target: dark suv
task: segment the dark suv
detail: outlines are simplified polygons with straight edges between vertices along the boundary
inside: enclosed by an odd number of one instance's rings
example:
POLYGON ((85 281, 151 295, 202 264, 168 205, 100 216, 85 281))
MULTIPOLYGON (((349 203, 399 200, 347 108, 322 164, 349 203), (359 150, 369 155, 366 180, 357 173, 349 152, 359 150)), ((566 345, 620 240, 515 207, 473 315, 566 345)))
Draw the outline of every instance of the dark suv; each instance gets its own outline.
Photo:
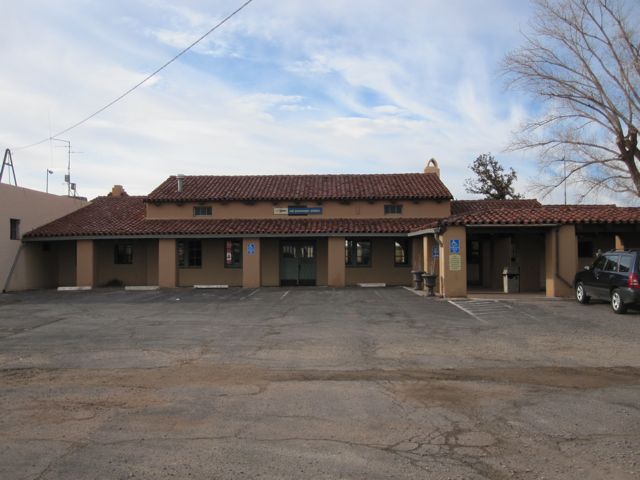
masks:
POLYGON ((591 266, 587 266, 584 271, 578 272, 575 277, 576 300, 584 305, 589 302, 591 298, 610 301, 614 313, 625 313, 629 305, 640 305, 640 286, 638 261, 640 257, 640 249, 621 251, 611 251, 599 256, 591 266))

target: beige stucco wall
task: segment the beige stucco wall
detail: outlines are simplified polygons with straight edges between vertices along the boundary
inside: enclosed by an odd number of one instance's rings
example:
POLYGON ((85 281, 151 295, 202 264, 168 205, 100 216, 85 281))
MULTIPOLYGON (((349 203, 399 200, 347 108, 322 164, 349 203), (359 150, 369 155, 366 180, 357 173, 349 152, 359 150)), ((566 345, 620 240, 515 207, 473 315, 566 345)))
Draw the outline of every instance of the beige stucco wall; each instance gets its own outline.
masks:
POLYGON ((96 240, 95 245, 95 286, 104 286, 115 280, 125 285, 157 285, 157 265, 158 259, 157 240, 96 240), (133 248, 133 264, 115 264, 114 259, 115 254, 114 250, 116 244, 131 244, 133 248))
POLYGON ((439 258, 440 294, 445 297, 464 297, 467 293, 466 246, 466 228, 457 226, 447 228, 445 232, 440 235, 440 254, 439 258), (458 240, 459 244, 461 261, 460 264, 460 270, 452 270, 450 262, 450 241, 454 239, 458 240))
POLYGON ((57 287, 57 276, 58 268, 57 259, 50 246, 43 248, 43 244, 38 243, 22 244, 18 252, 15 267, 9 280, 6 286, 6 291, 16 291, 30 289, 40 289, 57 287))
MULTIPOLYGON (((368 267, 353 267, 347 266, 345 278, 346 285, 356 285, 359 283, 385 283, 388 285, 411 285, 412 281, 411 269, 411 264, 404 266, 394 266, 394 239, 385 237, 374 237, 369 239, 371 240, 371 265, 368 267)), ((344 241, 342 255, 344 264, 344 241)))
POLYGON ((245 288, 255 288, 260 287, 261 275, 261 243, 260 238, 243 238, 243 255, 242 282, 242 286, 245 288), (248 254, 249 244, 252 244, 254 249, 254 254, 248 254))
POLYGON ((283 202, 278 203, 270 202, 257 202, 251 205, 240 202, 219 203, 214 202, 204 203, 187 203, 180 205, 171 203, 154 205, 150 203, 146 204, 147 218, 152 219, 193 219, 193 206, 208 205, 212 206, 212 217, 195 217, 205 219, 235 219, 240 218, 263 219, 298 219, 302 218, 313 219, 340 218, 409 218, 413 217, 442 218, 450 216, 450 201, 439 202, 426 200, 417 202, 409 201, 400 201, 396 203, 403 205, 403 215, 384 215, 384 205, 392 203, 380 201, 375 202, 357 201, 346 203, 342 203, 335 201, 319 202, 302 202, 299 206, 293 203, 283 202), (274 208, 282 208, 290 206, 322 207, 323 215, 296 216, 274 215, 274 208))
POLYGON ((574 225, 564 225, 560 227, 552 229, 546 234, 545 241, 545 252, 546 295, 552 297, 568 297, 573 295, 572 283, 578 267, 577 244, 577 239, 574 225))
POLYGON ((91 287, 95 285, 95 245, 93 240, 78 240, 76 243, 76 286, 87 287, 91 287))
MULTIPOLYGON (((178 268, 178 286, 209 285, 217 285, 242 286, 242 268, 226 268, 224 265, 225 254, 224 245, 225 239, 202 239, 202 266, 197 268, 178 268)), ((244 248, 242 261, 244 266, 247 256, 244 248)))
POLYGON ((177 286, 178 277, 177 272, 177 260, 176 239, 158 239, 158 286, 165 288, 173 288, 177 286))
POLYGON ((332 287, 344 287, 346 280, 345 255, 345 237, 329 237, 327 240, 327 265, 328 263, 327 279, 328 285, 332 287))
POLYGON ((20 219, 20 236, 31 230, 67 214, 85 205, 86 200, 55 195, 29 189, 0 183, 0 288, 5 289, 19 290, 37 288, 42 288, 44 272, 32 267, 38 265, 38 261, 46 256, 41 254, 37 247, 24 249, 20 256, 16 257, 22 241, 10 239, 10 218, 20 219), (15 280, 11 286, 7 284, 9 274, 15 262, 14 272, 19 272, 20 278, 15 280))

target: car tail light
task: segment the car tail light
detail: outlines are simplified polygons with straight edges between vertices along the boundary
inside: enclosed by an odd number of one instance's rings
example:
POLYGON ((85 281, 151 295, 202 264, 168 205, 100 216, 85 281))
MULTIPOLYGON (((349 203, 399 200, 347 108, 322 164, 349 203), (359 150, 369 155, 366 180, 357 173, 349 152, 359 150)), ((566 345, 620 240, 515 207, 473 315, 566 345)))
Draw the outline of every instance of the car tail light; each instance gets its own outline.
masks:
POLYGON ((628 287, 633 288, 640 288, 640 282, 637 273, 630 273, 628 279, 628 287))

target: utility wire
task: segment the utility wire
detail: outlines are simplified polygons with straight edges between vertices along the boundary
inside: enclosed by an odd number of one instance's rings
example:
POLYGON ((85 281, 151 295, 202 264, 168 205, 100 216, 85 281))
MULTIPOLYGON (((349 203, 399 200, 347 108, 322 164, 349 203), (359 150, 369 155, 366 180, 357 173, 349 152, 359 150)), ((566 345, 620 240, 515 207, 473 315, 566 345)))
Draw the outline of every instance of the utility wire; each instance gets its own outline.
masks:
POLYGON ((160 72, 220 27, 251 3, 254 0, 246 0, 242 5, 223 19, 217 24, 172 58, 147 76, 141 81, 107 104, 90 115, 74 124, 48 137, 36 142, 23 146, 11 149, 14 151, 30 148, 41 144, 66 133, 79 126, 98 115, 121 100, 160 72))

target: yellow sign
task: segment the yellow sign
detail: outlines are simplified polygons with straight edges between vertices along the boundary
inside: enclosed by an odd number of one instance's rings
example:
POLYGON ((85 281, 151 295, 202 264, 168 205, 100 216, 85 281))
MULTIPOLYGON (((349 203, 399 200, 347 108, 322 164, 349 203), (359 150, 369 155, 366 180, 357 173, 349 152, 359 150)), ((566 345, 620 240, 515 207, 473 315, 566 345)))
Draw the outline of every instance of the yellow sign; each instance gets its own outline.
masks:
POLYGON ((450 254, 449 259, 449 270, 452 271, 461 271, 462 264, 461 261, 461 255, 459 254, 450 254))

